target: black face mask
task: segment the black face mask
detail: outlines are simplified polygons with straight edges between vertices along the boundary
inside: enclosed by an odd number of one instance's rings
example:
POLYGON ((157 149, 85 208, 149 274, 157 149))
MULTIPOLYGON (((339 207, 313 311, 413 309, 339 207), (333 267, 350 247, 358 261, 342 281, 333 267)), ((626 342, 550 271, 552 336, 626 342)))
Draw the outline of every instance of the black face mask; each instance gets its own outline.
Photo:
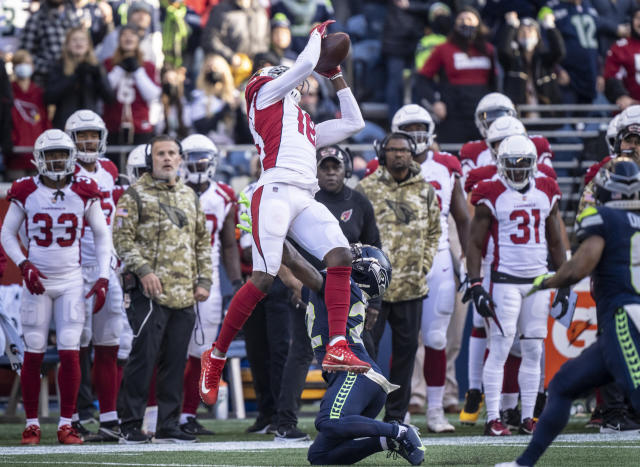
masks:
POLYGON ((214 85, 219 82, 223 81, 223 77, 222 73, 215 71, 209 71, 205 73, 205 78, 207 82, 214 85))
POLYGON ((450 31, 452 26, 452 20, 451 16, 445 15, 439 15, 432 21, 431 26, 432 29, 435 34, 443 35, 447 36, 450 31))
POLYGON ((474 38, 476 34, 477 28, 476 26, 464 25, 457 25, 456 27, 456 31, 459 35, 465 39, 470 40, 474 38))

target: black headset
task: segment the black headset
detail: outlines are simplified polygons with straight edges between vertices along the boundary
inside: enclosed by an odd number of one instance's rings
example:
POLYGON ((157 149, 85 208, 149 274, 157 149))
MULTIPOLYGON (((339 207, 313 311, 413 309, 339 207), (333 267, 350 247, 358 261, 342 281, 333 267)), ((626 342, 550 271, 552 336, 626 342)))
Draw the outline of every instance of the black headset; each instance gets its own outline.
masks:
POLYGON ((153 169, 152 162, 152 149, 153 145, 157 142, 166 141, 172 141, 176 143, 180 156, 183 157, 183 150, 180 142, 178 139, 165 134, 161 134, 154 137, 146 144, 145 149, 145 164, 150 171, 154 170, 153 169))
POLYGON ((409 143, 409 149, 411 153, 412 158, 415 158, 417 153, 417 145, 413 137, 409 133, 401 131, 396 131, 398 132, 393 132, 388 135, 380 142, 374 140, 374 148, 380 165, 383 166, 386 164, 386 147, 388 143, 391 139, 402 138, 406 139, 409 143))

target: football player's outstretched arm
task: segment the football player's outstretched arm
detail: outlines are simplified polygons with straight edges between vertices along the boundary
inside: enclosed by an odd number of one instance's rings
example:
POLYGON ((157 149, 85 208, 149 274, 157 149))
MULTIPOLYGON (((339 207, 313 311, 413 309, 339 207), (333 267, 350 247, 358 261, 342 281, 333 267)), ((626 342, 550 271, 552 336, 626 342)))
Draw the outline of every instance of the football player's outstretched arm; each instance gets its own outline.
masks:
POLYGON ((99 277, 104 278, 109 278, 111 254, 113 250, 112 239, 106 223, 105 217, 98 201, 93 201, 89 206, 85 213, 85 218, 92 230, 94 237, 94 241, 99 269, 99 277))
POLYGON ((323 279, 321 274, 307 261, 303 258, 291 244, 291 243, 285 240, 283 250, 283 264, 289 268, 295 277, 311 290, 318 293, 322 289, 323 279))
POLYGON ((563 236, 563 230, 561 226, 563 222, 559 215, 558 203, 556 202, 550 212, 546 222, 546 235, 548 248, 554 270, 557 270, 566 261, 566 255, 565 242, 563 236))
POLYGON ((578 282, 589 275, 595 269, 601 258, 605 246, 605 242, 604 238, 598 235, 593 235, 586 238, 569 261, 564 262, 554 275, 544 280, 544 288, 558 288, 567 287, 578 282))
POLYGON ((276 78, 265 83, 258 92, 256 100, 256 106, 259 111, 281 100, 292 90, 301 84, 313 71, 317 63, 320 54, 321 42, 321 35, 316 31, 311 33, 308 43, 303 51, 299 54, 295 63, 291 68, 276 78))
POLYGON ((315 125, 316 135, 316 146, 318 148, 338 143, 358 132, 364 128, 365 124, 357 102, 350 89, 341 75, 331 80, 339 100, 341 117, 342 118, 329 120, 315 125))
POLYGON ((14 203, 11 203, 4 219, 0 236, 0 240, 7 256, 17 265, 23 262, 26 258, 21 250, 18 238, 18 233, 21 225, 24 221, 26 216, 23 210, 14 203))
POLYGON ((467 269, 470 278, 477 278, 481 277, 481 272, 482 252, 484 243, 489 231, 492 216, 489 208, 482 204, 475 206, 475 212, 470 227, 470 237, 467 249, 467 269))

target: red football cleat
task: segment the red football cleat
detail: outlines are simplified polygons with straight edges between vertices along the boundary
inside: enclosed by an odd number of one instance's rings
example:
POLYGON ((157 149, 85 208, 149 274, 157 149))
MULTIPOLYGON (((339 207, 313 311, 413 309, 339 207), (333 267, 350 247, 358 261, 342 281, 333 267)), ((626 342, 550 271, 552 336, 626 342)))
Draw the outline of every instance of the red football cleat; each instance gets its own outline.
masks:
POLYGON ((83 441, 77 430, 70 425, 64 425, 57 430, 57 435, 59 443, 71 445, 72 444, 83 444, 83 441))
POLYGON ((208 405, 214 405, 217 401, 219 386, 222 372, 227 358, 224 359, 212 358, 211 353, 213 349, 209 349, 202 354, 201 359, 201 371, 199 389, 200 396, 203 402, 208 405))
POLYGON ((503 425, 499 418, 494 420, 488 421, 485 426, 485 430, 484 434, 488 436, 507 436, 511 435, 511 431, 507 427, 503 425))
POLYGON ((351 350, 347 341, 345 340, 341 340, 332 346, 327 345, 326 349, 326 353, 322 363, 322 369, 329 372, 342 371, 348 371, 356 373, 364 373, 372 367, 369 363, 361 361, 351 350))
POLYGON ((35 425, 30 425, 25 428, 22 434, 21 444, 26 445, 36 445, 40 443, 41 435, 41 431, 39 426, 35 425))

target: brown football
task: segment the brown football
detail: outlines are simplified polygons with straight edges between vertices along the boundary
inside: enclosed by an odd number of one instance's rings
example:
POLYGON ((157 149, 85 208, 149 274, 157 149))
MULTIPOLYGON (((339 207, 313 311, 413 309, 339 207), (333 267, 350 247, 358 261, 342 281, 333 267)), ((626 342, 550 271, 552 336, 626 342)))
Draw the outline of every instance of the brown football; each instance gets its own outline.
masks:
POLYGON ((330 70, 342 63, 348 54, 350 47, 350 40, 349 35, 343 32, 339 32, 328 34, 323 40, 322 38, 320 56, 314 71, 321 72, 330 70))

